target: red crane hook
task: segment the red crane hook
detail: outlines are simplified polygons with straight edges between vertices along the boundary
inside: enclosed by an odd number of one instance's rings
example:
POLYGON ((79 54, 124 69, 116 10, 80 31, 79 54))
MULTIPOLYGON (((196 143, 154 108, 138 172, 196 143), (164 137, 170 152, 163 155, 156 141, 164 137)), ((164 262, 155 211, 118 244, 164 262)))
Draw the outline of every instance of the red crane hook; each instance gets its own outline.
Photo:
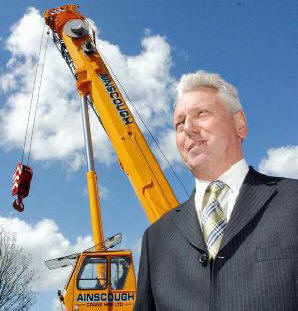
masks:
POLYGON ((12 194, 13 196, 17 195, 17 197, 14 201, 13 203, 13 207, 19 212, 23 212, 24 209, 23 198, 27 197, 29 193, 31 180, 33 175, 32 168, 24 165, 21 162, 17 164, 15 171, 13 175, 13 179, 12 194))

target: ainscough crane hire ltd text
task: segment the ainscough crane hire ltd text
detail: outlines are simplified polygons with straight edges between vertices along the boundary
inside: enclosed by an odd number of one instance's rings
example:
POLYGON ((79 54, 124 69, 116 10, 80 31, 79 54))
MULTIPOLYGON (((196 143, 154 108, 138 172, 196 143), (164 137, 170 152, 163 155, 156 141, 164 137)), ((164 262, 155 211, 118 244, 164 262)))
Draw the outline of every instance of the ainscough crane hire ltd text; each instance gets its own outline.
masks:
POLYGON ((125 125, 129 124, 134 123, 134 120, 129 120, 130 118, 133 119, 133 118, 130 113, 126 108, 125 105, 119 95, 116 88, 113 84, 111 79, 108 74, 99 74, 100 79, 101 79, 105 86, 107 91, 108 91, 113 103, 115 106, 122 120, 125 125))

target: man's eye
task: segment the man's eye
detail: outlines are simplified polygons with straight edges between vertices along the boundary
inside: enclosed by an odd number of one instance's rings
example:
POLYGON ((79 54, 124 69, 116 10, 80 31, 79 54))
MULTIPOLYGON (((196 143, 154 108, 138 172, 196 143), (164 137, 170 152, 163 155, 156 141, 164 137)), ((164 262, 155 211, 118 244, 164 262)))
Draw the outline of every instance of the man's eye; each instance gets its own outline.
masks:
POLYGON ((205 110, 203 110, 198 113, 198 117, 200 117, 204 116, 209 112, 205 110))
POLYGON ((177 122, 175 129, 176 127, 176 131, 182 130, 183 129, 183 125, 184 123, 183 122, 179 122, 178 124, 177 122))

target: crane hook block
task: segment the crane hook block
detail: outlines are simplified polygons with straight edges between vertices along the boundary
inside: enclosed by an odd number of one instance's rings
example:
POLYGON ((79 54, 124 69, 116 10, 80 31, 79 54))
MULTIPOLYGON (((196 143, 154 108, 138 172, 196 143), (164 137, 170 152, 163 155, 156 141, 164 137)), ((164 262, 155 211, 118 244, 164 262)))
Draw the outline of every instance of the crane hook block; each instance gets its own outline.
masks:
POLYGON ((23 198, 27 197, 29 193, 31 180, 33 175, 32 168, 24 165, 21 162, 17 164, 15 171, 13 175, 13 179, 12 194, 13 196, 17 195, 17 197, 14 201, 13 203, 13 207, 19 212, 23 212, 24 208, 23 201, 22 203, 23 198))

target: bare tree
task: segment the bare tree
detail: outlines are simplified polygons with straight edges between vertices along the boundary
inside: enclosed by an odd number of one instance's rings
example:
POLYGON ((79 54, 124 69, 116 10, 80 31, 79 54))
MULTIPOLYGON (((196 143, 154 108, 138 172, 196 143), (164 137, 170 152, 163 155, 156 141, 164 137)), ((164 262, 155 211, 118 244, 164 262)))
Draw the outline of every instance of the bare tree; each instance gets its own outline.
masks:
POLYGON ((35 303, 37 294, 32 289, 33 282, 37 278, 35 270, 31 266, 31 258, 24 252, 22 248, 16 245, 16 239, 14 234, 6 231, 2 228, 0 228, 0 310, 7 311, 12 310, 16 311, 23 310, 28 310, 35 303))

